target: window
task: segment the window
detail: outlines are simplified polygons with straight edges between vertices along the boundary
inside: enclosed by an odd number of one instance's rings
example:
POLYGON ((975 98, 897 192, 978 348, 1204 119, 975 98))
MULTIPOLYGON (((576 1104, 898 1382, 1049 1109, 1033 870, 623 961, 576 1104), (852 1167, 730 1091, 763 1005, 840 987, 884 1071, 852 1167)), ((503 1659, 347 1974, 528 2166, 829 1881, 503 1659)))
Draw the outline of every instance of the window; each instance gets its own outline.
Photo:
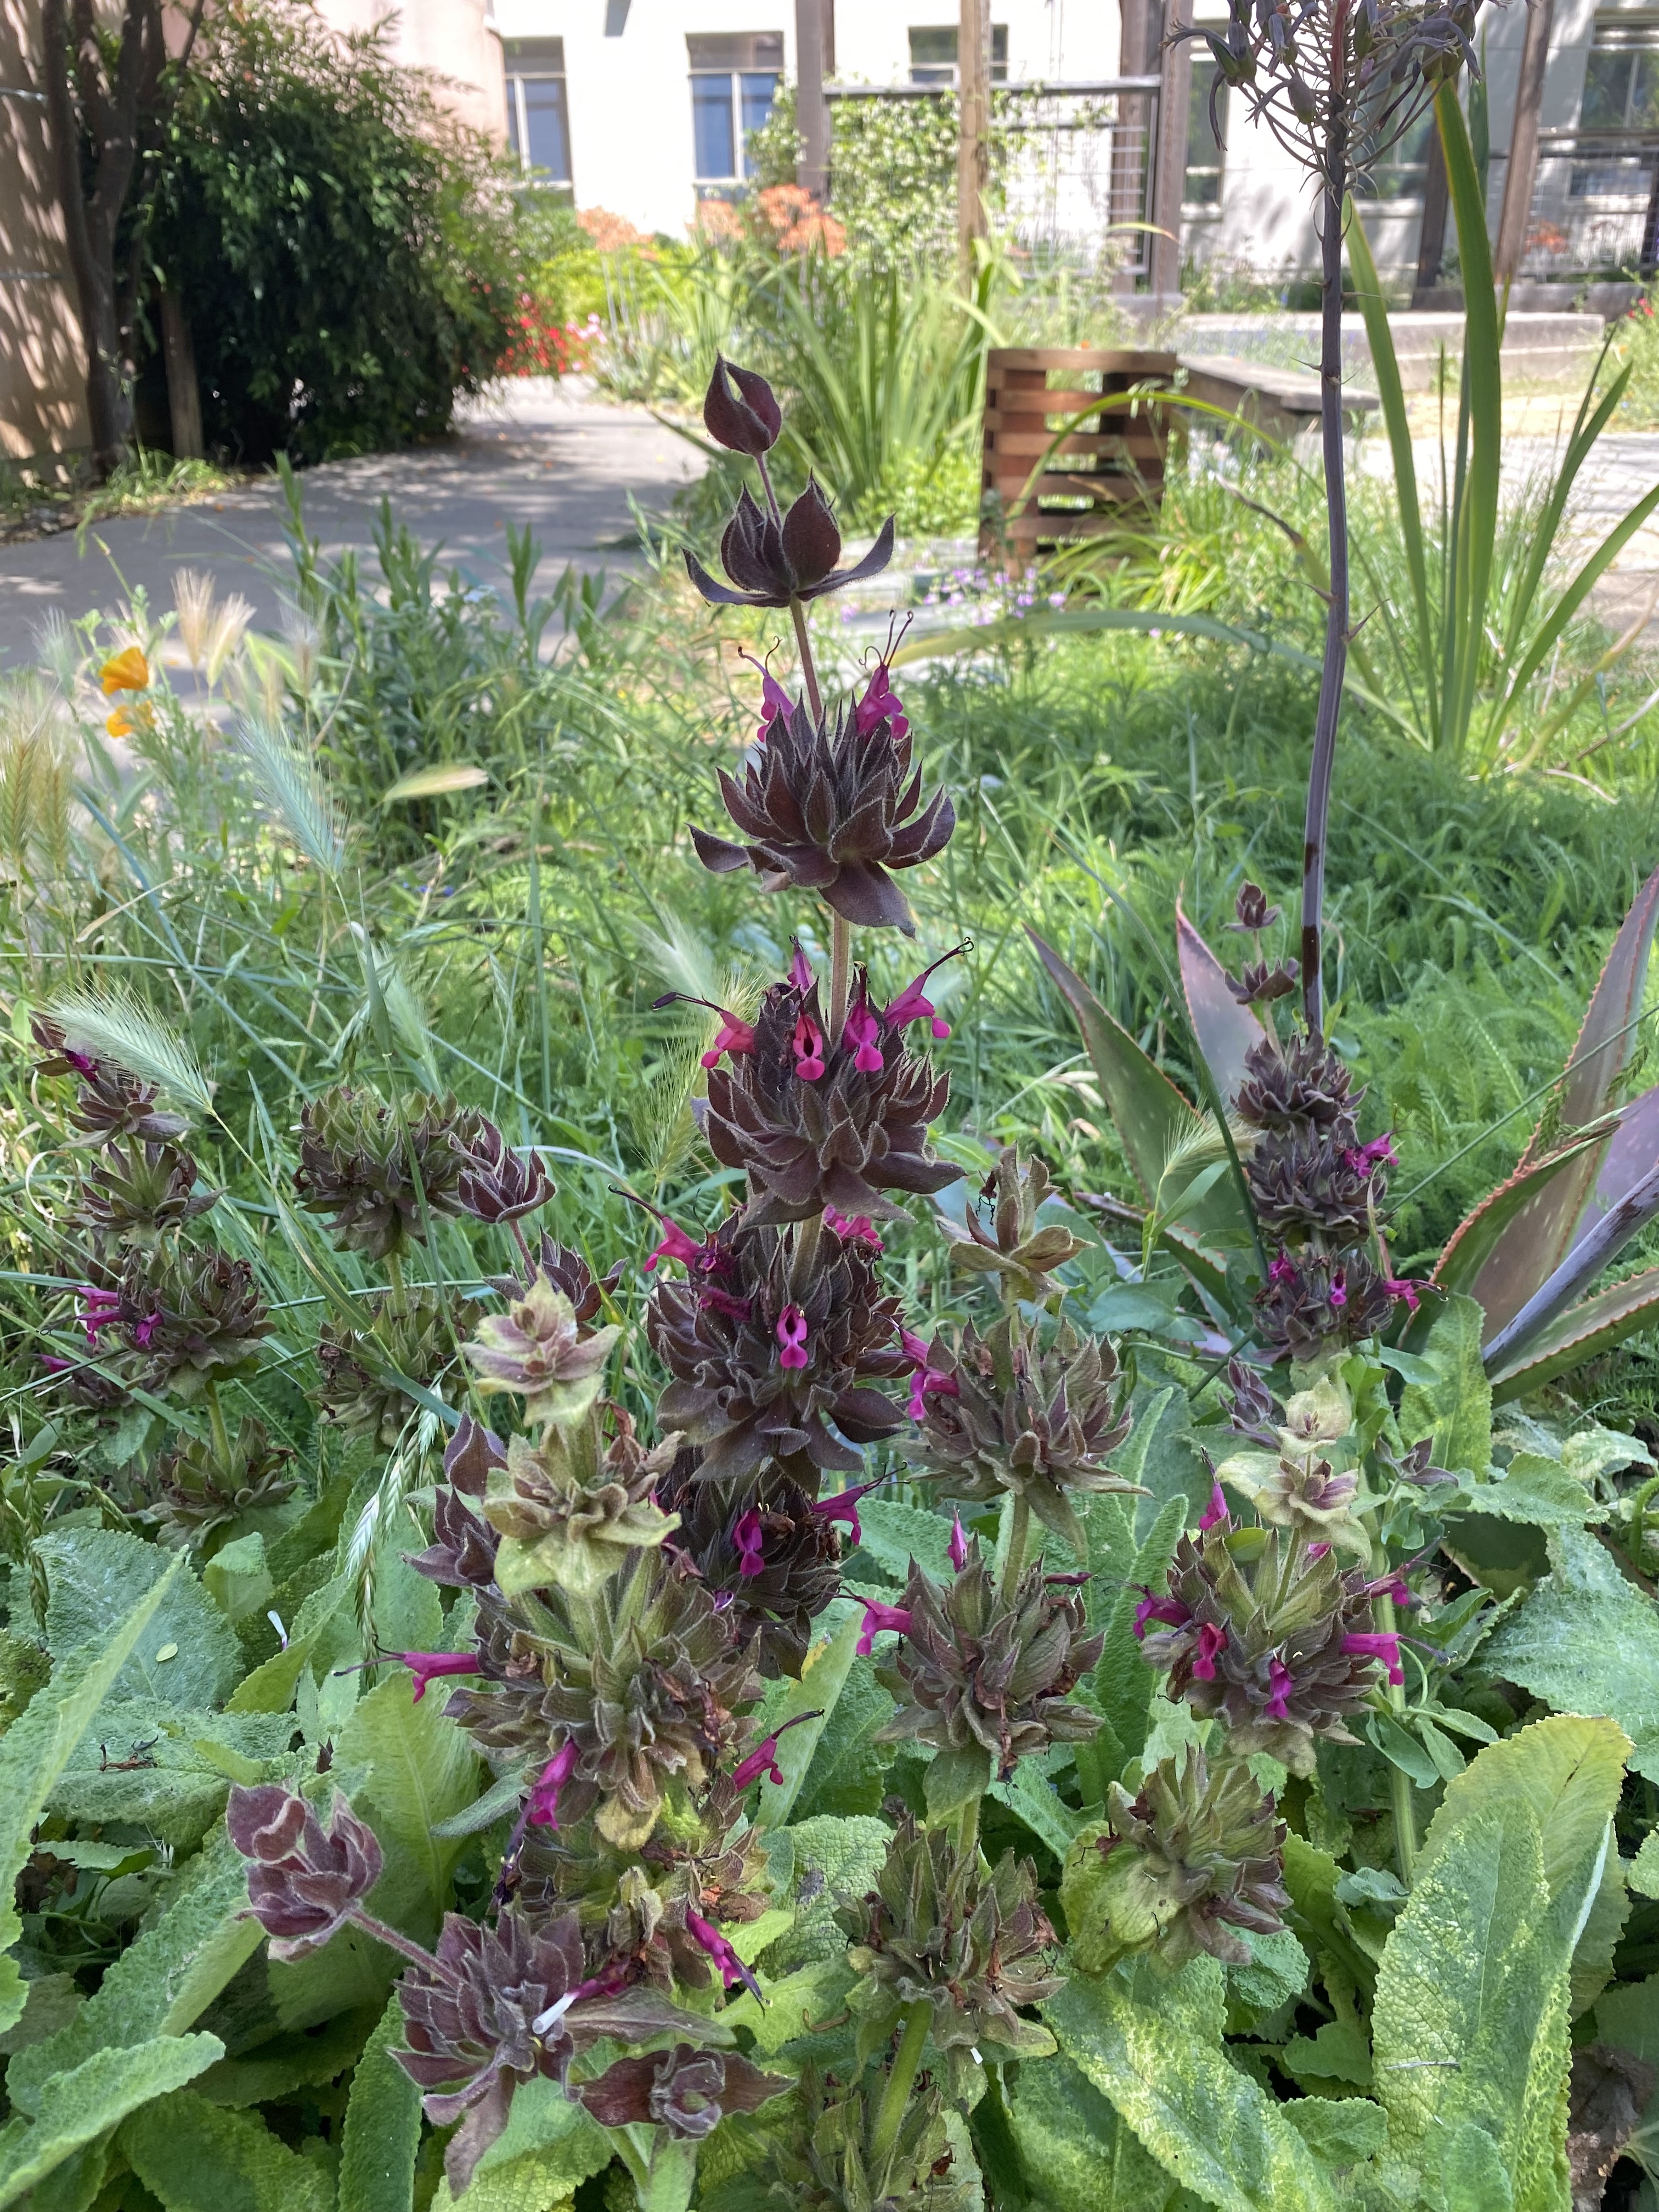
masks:
POLYGON ((524 169, 550 183, 568 186, 571 181, 570 145, 562 39, 504 40, 508 139, 524 169))
POLYGON ((1195 55, 1192 61, 1188 125, 1187 160, 1182 199, 1185 208, 1207 211, 1218 210, 1222 195, 1224 152, 1217 139, 1218 125, 1224 137, 1227 127, 1227 100, 1224 88, 1216 100, 1212 121, 1212 100, 1219 76, 1214 58, 1195 55))
MULTIPOLYGON (((909 28, 910 83, 952 88, 958 83, 958 28, 955 26, 909 28)), ((1006 82, 1008 75, 1008 26, 992 25, 992 82, 1006 82)))
MULTIPOLYGON (((1580 118, 1580 131, 1618 139, 1625 134, 1659 131, 1659 16, 1647 10, 1621 10, 1596 15, 1592 50, 1588 58, 1580 118)), ((1610 145, 1594 163, 1577 163, 1570 173, 1570 198, 1631 198, 1646 197, 1652 173, 1652 156, 1633 146, 1626 154, 1610 145)))
POLYGON ((1361 175, 1357 198, 1382 202, 1422 200, 1426 189, 1430 132, 1435 126, 1431 110, 1425 110, 1395 143, 1386 144, 1379 155, 1373 143, 1362 142, 1358 165, 1361 175))
POLYGON ((743 181, 751 173, 747 146, 748 134, 768 122, 783 68, 782 33, 687 35, 694 132, 695 178, 699 185, 727 185, 743 181))

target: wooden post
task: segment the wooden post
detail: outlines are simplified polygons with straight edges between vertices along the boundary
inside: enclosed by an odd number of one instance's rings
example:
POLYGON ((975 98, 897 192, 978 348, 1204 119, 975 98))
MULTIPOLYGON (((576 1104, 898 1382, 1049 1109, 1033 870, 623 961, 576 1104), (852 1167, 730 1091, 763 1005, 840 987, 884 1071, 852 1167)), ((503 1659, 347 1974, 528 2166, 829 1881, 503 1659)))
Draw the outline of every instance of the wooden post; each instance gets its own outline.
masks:
POLYGON ((1422 305, 1423 295, 1438 284, 1443 260, 1449 203, 1449 189, 1443 146, 1431 113, 1418 263, 1413 305, 1422 305))
POLYGON ((1552 25, 1553 0, 1528 0, 1527 21, 1512 124, 1502 208, 1493 265, 1495 277, 1500 287, 1512 282, 1519 273, 1527 239, 1537 169, 1540 112, 1552 25))
POLYGON ((179 295, 168 288, 161 294, 161 317, 173 457, 177 459, 203 459, 204 451, 198 380, 190 328, 179 295))
POLYGON ((797 182, 823 204, 828 190, 830 143, 829 112, 823 89, 826 74, 826 17, 834 0, 795 0, 798 156, 797 182))
POLYGON ((989 176, 989 119, 990 37, 989 0, 960 0, 957 76, 960 119, 957 175, 958 276, 965 289, 973 282, 975 244, 988 234, 987 198, 989 176))
POLYGON ((1172 299, 1179 291, 1181 264, 1181 222, 1188 155, 1188 130, 1190 94, 1192 40, 1176 35, 1187 22, 1191 0, 1169 0, 1162 52, 1157 158, 1151 220, 1156 227, 1151 243, 1151 291, 1160 299, 1172 299))
MULTIPOLYGON (((1152 144, 1151 101, 1146 94, 1119 94, 1112 155, 1110 220, 1115 226, 1148 221, 1155 149, 1152 144)), ((1133 76, 1149 74, 1148 0, 1120 0, 1120 76, 1133 76)), ((1114 274, 1114 290, 1133 292, 1138 268, 1150 264, 1145 234, 1124 239, 1125 264, 1114 274)))

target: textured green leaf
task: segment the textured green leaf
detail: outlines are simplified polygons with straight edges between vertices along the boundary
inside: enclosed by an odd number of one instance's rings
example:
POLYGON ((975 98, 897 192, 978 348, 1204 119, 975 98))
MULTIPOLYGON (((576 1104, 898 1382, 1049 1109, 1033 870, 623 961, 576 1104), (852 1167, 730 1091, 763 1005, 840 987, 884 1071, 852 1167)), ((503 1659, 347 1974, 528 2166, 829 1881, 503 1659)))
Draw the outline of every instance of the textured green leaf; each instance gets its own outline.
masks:
POLYGON ((184 2090, 155 2100, 124 2125, 120 2144, 140 2181, 171 2212, 334 2212, 334 2190, 326 2167, 291 2150, 252 2115, 216 2106, 192 2091, 184 2090))
POLYGON ((1115 1754, 1115 1765, 1139 1755, 1145 1745, 1152 1698, 1158 1677, 1143 1656, 1143 1646, 1133 1630, 1142 1584, 1156 1589, 1161 1585, 1186 1521, 1188 1507, 1184 1495, 1166 1499, 1115 1597, 1106 1627, 1103 1649, 1091 1680, 1094 1706, 1104 1716, 1110 1735, 1102 1748, 1115 1754))
POLYGON ((846 1898, 860 1896, 872 1887, 884 1860, 891 1832, 884 1820, 871 1816, 817 1817, 802 1821, 789 1832, 794 1843, 794 1868, 799 1902, 795 1928, 777 1947, 775 1955, 779 1972, 813 1960, 845 1955, 847 1940, 832 1918, 835 1905, 846 1898))
POLYGON ((780 1726, 799 1715, 809 1715, 780 1738, 776 1764, 784 1778, 781 1785, 765 1778, 762 1781, 757 1820, 762 1826, 778 1829, 788 1822, 820 1739, 854 1668, 862 1618, 861 1609, 850 1604, 846 1617, 832 1635, 811 1647, 799 1680, 792 1683, 779 1708, 771 1715, 771 1724, 780 1726))
POLYGON ((801 1786, 796 1808, 803 1819, 816 1814, 874 1814, 880 1805, 893 1748, 874 1741, 877 1731, 890 1719, 896 1709, 893 1698, 866 1667, 853 1668, 832 1712, 828 1716, 801 1786))
POLYGON ((1294 2100, 1284 2106, 1285 2112, 1316 2155, 1336 2168, 1358 2164, 1384 2151, 1388 2138, 1387 2116, 1376 2104, 1366 2099, 1314 2096, 1294 2100))
POLYGON ((404 2041, 404 2021, 400 2003, 394 1994, 373 2031, 355 2071, 344 2121, 338 2189, 338 2212, 411 2212, 416 2161, 422 2127, 421 2090, 389 2054, 404 2041))
POLYGON ((1481 1360, 1484 1316, 1474 1299, 1460 1295, 1449 1297, 1440 1308, 1419 1352, 1439 1370, 1434 1384, 1407 1383, 1399 1409, 1400 1431, 1408 1445, 1431 1435, 1435 1465, 1483 1474, 1491 1462, 1492 1392, 1481 1360))
POLYGON ((866 1553, 901 1583, 907 1579, 912 1558, 935 1579, 949 1579, 954 1573, 948 1553, 951 1523, 936 1512, 890 1500, 872 1499, 860 1501, 860 1510, 862 1534, 859 1555, 866 1553))
POLYGON ((613 2154, 610 2136, 581 2105, 568 2097, 556 2081, 538 2075, 516 2092, 507 2127, 480 2160, 477 2179, 507 2170, 531 2158, 538 2160, 548 2204, 569 2196, 580 2182, 603 2169, 613 2154))
POLYGON ((1545 1528, 1577 1528, 1607 1518, 1607 1512, 1580 1480, 1559 1462, 1536 1454, 1519 1453, 1502 1476, 1476 1483, 1472 1492, 1454 1501, 1458 1514, 1465 1510, 1545 1528))
POLYGON ((163 1576, 168 1589, 126 1659, 109 1692, 116 1699, 149 1697, 176 1707, 212 1708, 228 1695, 241 1672, 240 1646, 228 1621, 188 1569, 173 1574, 161 1548, 119 1532, 78 1528, 44 1538, 37 1547, 49 1577, 47 1638, 53 1655, 105 1635, 111 1621, 124 1617, 163 1576))
POLYGON ((1441 2190, 1445 2212, 1513 2212, 1515 2195, 1498 2148, 1489 2133, 1475 2123, 1465 2120, 1456 2127, 1441 2160, 1441 2190))
POLYGON ((91 2212, 104 2185, 110 2162, 111 2136, 107 2134, 94 2138, 68 2157, 33 2186, 27 2197, 28 2212, 91 2212))
POLYGON ((1051 1780, 1035 1759, 1023 1759, 1007 1781, 993 1781, 989 1795, 1015 1814, 1061 1861, 1083 1823, 1083 1817, 1060 1798, 1051 1780))
MULTIPOLYGON (((27 1709, 0 1740, 0 1949, 8 1952, 22 1930, 15 1904, 15 1881, 30 1851, 30 1840, 51 1791, 111 1687, 184 1569, 177 1557, 131 1607, 106 1615, 95 1638, 61 1656, 46 1687, 37 1692, 27 1709)), ((26 1996, 15 1960, 0 1957, 0 2031, 13 2025, 22 2013, 26 1996)))
POLYGON ((49 1656, 38 1644, 9 1630, 0 1631, 0 1735, 22 1713, 35 1692, 46 1684, 50 1674, 49 1656))
POLYGON ((210 2069, 196 2085, 197 2093, 216 2105, 240 2108, 292 2098, 296 2091, 331 2082, 356 2063, 377 2016, 370 2010, 342 2012, 317 2032, 282 2034, 261 2043, 246 2056, 224 2058, 210 2069))
MULTIPOLYGON (((1431 2170, 1449 2137, 1465 2121, 1484 2128, 1495 2142, 1519 2212, 1555 2212, 1565 2203, 1565 2088, 1568 2062, 1569 1969, 1573 1941, 1601 1862, 1593 1856, 1552 1900, 1540 1822, 1526 1796, 1504 1784, 1482 1796, 1478 1784, 1437 1826, 1434 1850, 1384 1948, 1371 2017, 1375 2076, 1396 2154, 1431 2170)), ((1477 1777, 1485 1753, 1462 1779, 1477 1777)))
POLYGON ((336 1746, 336 1771, 359 1810, 370 1819, 383 1844, 394 1840, 421 1869, 433 1912, 441 1912, 447 1901, 448 1875, 464 1844, 460 1839, 434 1836, 434 1825, 459 1812, 474 1801, 480 1769, 470 1740, 434 1696, 415 1702, 411 1681, 399 1671, 357 1701, 336 1746))
POLYGON ((139 2045, 154 2037, 179 2035, 198 2019, 264 1939, 257 1922, 246 1917, 246 1868, 222 1830, 182 1875, 176 1893, 159 1918, 125 1948, 107 1968, 99 1990, 56 2036, 14 2057, 7 2072, 7 2088, 15 2104, 31 2112, 39 2108, 51 2075, 80 2065, 100 2050, 139 2045))
POLYGON ((1434 1867, 1443 1851, 1455 1844, 1462 1823, 1480 1809, 1513 1802, 1528 1808, 1538 1825, 1545 1881, 1553 1903, 1568 1889, 1582 1890, 1588 1863, 1601 1855, 1609 1821, 1619 1801, 1628 1741, 1611 1720, 1559 1714, 1542 1719, 1483 1749, 1464 1772, 1449 1783, 1419 1852, 1417 1871, 1419 1879, 1434 1867))
POLYGON ((828 2021, 843 2010, 845 1997, 854 1978, 843 1954, 814 1960, 777 1980, 760 1976, 765 2002, 762 2004, 747 1990, 722 2010, 721 2020, 733 2030, 746 2029, 754 2039, 752 2056, 771 2057, 792 2042, 807 2034, 814 2025, 828 2021))
POLYGON ((1486 1675, 1513 1681, 1560 1711, 1607 1715, 1632 1739, 1631 1765, 1639 1774, 1659 1780, 1659 1607, 1623 1576, 1607 1550, 1591 1535, 1564 1528, 1549 1534, 1552 1571, 1495 1630, 1481 1649, 1479 1663, 1486 1675))
POLYGON ((167 2097, 222 2056, 223 2045, 216 2036, 195 2034, 154 2039, 129 2048, 100 2051, 72 2070, 54 2075, 46 2085, 33 2120, 14 2119, 0 2134, 0 2209, 13 2204, 23 2193, 85 2145, 100 2137, 136 2110, 167 2097))
POLYGON ((1231 2063, 1221 2044, 1225 2001, 1221 1968, 1202 1958, 1173 1975, 1146 1964, 1130 1975, 1121 1970, 1092 1984, 1077 1978, 1041 2009, 1066 2056, 1127 2121, 1149 2151, 1190 2191, 1223 2212, 1337 2212, 1330 2180, 1279 2106, 1231 2063))
POLYGON ((308 1593, 291 1624, 288 1646, 244 1677, 227 1702, 232 1712, 281 1714, 289 1711, 301 1677, 311 1665, 321 1671, 334 1663, 344 1664, 358 1656, 358 1641, 350 1599, 351 1578, 338 1574, 308 1593))
POLYGON ((1053 2212, 1170 2212, 1181 2185, 1152 2158, 1107 2100, 1064 2054, 1020 2067, 1008 2117, 1033 2201, 1053 2212))
POLYGON ((1636 1857, 1626 1871, 1630 1887, 1648 1899, 1659 1898, 1659 1829, 1655 1829, 1644 1838, 1636 1857))

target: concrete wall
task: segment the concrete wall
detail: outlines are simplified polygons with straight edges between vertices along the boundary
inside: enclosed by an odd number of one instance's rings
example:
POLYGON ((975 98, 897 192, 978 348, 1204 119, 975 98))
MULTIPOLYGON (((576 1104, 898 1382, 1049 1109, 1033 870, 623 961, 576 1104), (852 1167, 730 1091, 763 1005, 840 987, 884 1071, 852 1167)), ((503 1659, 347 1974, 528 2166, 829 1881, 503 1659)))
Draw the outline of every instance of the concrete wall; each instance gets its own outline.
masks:
POLYGON ((451 82, 447 102, 463 120, 500 141, 505 137, 505 97, 501 44, 493 25, 489 0, 316 0, 317 13, 334 28, 344 32, 361 30, 389 18, 392 26, 388 46, 394 58, 406 66, 430 70, 451 82))

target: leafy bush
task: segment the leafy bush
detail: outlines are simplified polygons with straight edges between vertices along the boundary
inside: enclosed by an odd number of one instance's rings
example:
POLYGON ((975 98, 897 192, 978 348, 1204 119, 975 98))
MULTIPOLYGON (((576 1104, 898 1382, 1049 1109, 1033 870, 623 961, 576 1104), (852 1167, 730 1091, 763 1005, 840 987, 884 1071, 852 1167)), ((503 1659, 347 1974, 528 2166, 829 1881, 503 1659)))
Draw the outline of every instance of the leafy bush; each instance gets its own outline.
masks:
POLYGON ((190 321, 209 444, 242 459, 313 459, 393 446, 447 428, 456 392, 474 389, 492 374, 513 333, 522 281, 511 202, 483 141, 452 120, 425 80, 386 58, 384 28, 339 39, 290 0, 261 2, 210 17, 186 94, 171 116, 148 244, 157 269, 182 295, 190 321))

